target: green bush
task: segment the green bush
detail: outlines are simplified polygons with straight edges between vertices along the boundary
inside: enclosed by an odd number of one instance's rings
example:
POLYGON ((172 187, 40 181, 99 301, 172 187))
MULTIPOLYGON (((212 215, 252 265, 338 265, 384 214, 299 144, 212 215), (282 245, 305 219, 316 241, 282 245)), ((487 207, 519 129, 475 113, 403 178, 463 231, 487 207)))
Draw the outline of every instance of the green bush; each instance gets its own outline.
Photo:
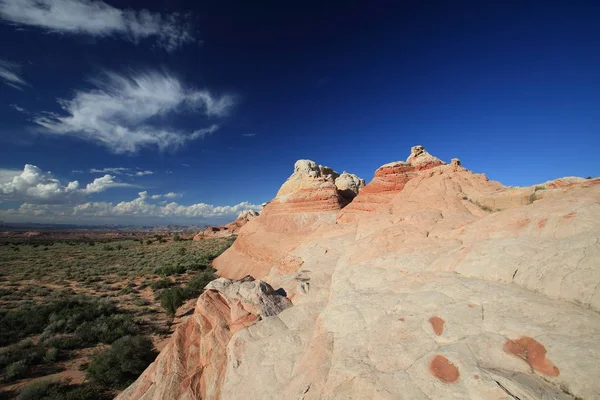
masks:
POLYGON ((9 365, 4 369, 3 374, 6 381, 11 381, 19 379, 25 376, 28 369, 27 361, 21 360, 13 363, 9 365))
POLYGON ((200 295, 207 284, 216 278, 215 273, 216 271, 212 268, 210 268, 198 273, 187 283, 185 297, 190 298, 195 297, 200 295))
POLYGON ((86 385, 78 386, 70 385, 68 381, 56 381, 44 380, 31 383, 22 389, 18 395, 17 400, 99 400, 110 399, 111 396, 95 385, 86 385))
POLYGON ((184 290, 178 287, 169 288, 162 291, 159 296, 160 302, 162 306, 170 315, 175 315, 176 311, 183 303, 185 299, 185 295, 184 290))
POLYGON ((92 345, 100 342, 109 344, 124 336, 136 334, 138 331, 138 327, 131 319, 129 315, 123 314, 117 314, 109 316, 103 316, 94 320, 83 323, 76 329, 75 334, 85 344, 92 345))
POLYGON ((44 362, 47 363, 51 363, 57 361, 57 360, 59 356, 59 349, 58 349, 54 347, 49 347, 46 351, 44 355, 44 362))
POLYGON ((172 283, 170 279, 166 278, 159 280, 154 282, 150 285, 152 289, 156 291, 157 290, 164 289, 173 286, 173 281, 172 283))
POLYGON ((10 375, 14 377, 9 379, 14 379, 17 377, 19 368, 23 368, 27 369, 28 366, 40 364, 44 361, 44 356, 47 350, 44 346, 35 344, 30 340, 26 340, 16 344, 5 348, 0 351, 0 369, 3 370, 2 376, 3 374, 8 380, 10 375))
POLYGON ((146 368, 155 358, 157 354, 150 339, 142 336, 125 336, 114 342, 110 348, 96 355, 86 371, 87 377, 92 381, 113 389, 123 389, 133 382, 146 368))
POLYGON ((158 275, 165 276, 169 276, 177 274, 182 274, 186 272, 186 267, 181 265, 176 265, 178 266, 172 266, 156 268, 154 272, 158 275))

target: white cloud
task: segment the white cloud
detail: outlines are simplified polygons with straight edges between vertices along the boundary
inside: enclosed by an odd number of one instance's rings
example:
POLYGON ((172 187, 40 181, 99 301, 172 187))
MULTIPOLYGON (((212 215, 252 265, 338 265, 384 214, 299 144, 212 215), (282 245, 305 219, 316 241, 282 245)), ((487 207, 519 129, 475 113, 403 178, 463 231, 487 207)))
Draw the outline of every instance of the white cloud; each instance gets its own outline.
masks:
POLYGON ((182 218, 186 221, 190 219, 213 219, 217 218, 229 220, 233 220, 242 211, 251 209, 257 211, 261 209, 260 205, 244 202, 231 206, 218 206, 202 203, 187 205, 182 205, 175 202, 152 202, 156 195, 150 197, 146 191, 138 193, 137 199, 117 203, 107 202, 88 202, 76 205, 69 205, 61 204, 55 205, 26 203, 15 209, 0 211, 0 217, 15 220, 48 220, 100 222, 104 220, 119 221, 142 219, 147 220, 182 218))
POLYGON ((23 201, 38 204, 44 204, 67 203, 81 200, 88 195, 101 192, 113 187, 128 187, 133 185, 114 181, 115 177, 108 174, 87 184, 85 188, 81 188, 78 181, 68 182, 65 186, 49 172, 44 172, 37 166, 26 164, 23 171, 1 170, 0 175, 0 199, 18 201, 23 201))
POLYGON ((151 199, 156 200, 163 198, 168 199, 173 199, 180 198, 184 195, 182 193, 168 192, 170 193, 161 194, 157 194, 150 196, 151 199))
POLYGON ((85 194, 89 194, 98 193, 104 191, 109 188, 114 187, 128 187, 132 186, 131 184, 115 182, 114 179, 115 177, 107 174, 100 178, 96 178, 93 182, 87 185, 83 191, 85 194))
POLYGON ((150 175, 154 174, 154 172, 149 170, 146 170, 142 171, 138 171, 133 174, 133 175, 137 176, 141 176, 150 175))
POLYGON ((10 104, 10 108, 11 107, 17 111, 23 113, 27 113, 27 111, 23 108, 15 104, 10 104))
POLYGON ((11 182, 13 178, 21 174, 22 170, 8 169, 0 169, 0 185, 3 184, 11 182))
POLYGON ((0 0, 0 17, 13 24, 37 27, 53 33, 83 35, 98 37, 119 36, 135 43, 147 38, 156 38, 159 45, 171 52, 186 43, 196 41, 191 34, 191 25, 189 19, 177 13, 173 14, 163 15, 143 9, 138 11, 129 9, 125 10, 116 8, 102 1, 84 0, 0 0))
MULTIPOLYGON (((20 75, 20 65, 16 63, 0 59, 0 79, 7 85, 19 90, 23 90, 23 86, 28 86, 28 84, 20 75)), ((16 109, 15 105, 11 105, 12 107, 16 109)))
POLYGON ((91 173, 110 173, 118 175, 122 174, 133 177, 138 176, 142 176, 151 175, 155 173, 150 170, 143 170, 135 171, 130 168, 120 167, 108 167, 100 169, 93 168, 88 171, 91 173))
POLYGON ((257 135, 254 133, 245 133, 247 134, 242 134, 242 136, 247 137, 253 137, 257 135))
POLYGON ((58 102, 64 113, 45 113, 34 118, 34 122, 45 128, 42 132, 60 135, 70 135, 103 145, 116 153, 133 153, 144 147, 157 147, 161 150, 176 149, 193 140, 201 138, 217 130, 218 126, 214 124, 191 132, 185 132, 167 127, 152 126, 151 122, 172 114, 187 112, 200 112, 207 117, 213 116, 220 117, 226 116, 235 104, 235 97, 230 95, 214 96, 207 90, 198 90, 187 88, 177 79, 165 73, 151 72, 135 74, 129 77, 106 71, 102 76, 92 80, 93 88, 87 91, 76 91, 74 97, 68 100, 59 99, 58 102))
POLYGON ((105 168, 99 169, 93 168, 88 171, 91 173, 105 173, 122 174, 126 172, 131 170, 130 168, 118 167, 107 167, 109 168, 105 168))
POLYGON ((164 194, 163 197, 170 199, 172 199, 182 197, 182 194, 180 193, 169 192, 169 193, 164 194))

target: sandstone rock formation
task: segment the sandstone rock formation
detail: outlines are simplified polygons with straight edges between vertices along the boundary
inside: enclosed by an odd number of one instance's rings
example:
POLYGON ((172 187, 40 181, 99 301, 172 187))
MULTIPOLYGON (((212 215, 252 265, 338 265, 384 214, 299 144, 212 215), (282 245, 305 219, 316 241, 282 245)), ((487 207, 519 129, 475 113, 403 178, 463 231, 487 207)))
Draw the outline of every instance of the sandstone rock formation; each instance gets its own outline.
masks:
POLYGON ((365 183, 364 179, 359 178, 357 175, 348 173, 344 171, 344 172, 335 179, 335 184, 341 196, 345 198, 349 202, 353 199, 358 195, 359 191, 365 187, 365 183))
POLYGON ((250 220, 258 216, 258 212, 251 210, 243 210, 234 221, 221 227, 210 226, 206 228, 201 232, 197 234, 193 237, 193 240, 200 240, 207 237, 229 237, 233 235, 238 233, 242 226, 243 226, 250 220))
POLYGON ((225 366, 227 362, 226 348, 233 334, 263 318, 273 316, 290 306, 291 302, 285 297, 275 292, 271 286, 264 282, 251 279, 232 281, 221 278, 208 284, 204 292, 197 301, 194 313, 184 324, 176 329, 168 345, 163 349, 158 357, 139 378, 136 382, 119 395, 116 399, 159 399, 163 400, 220 398, 225 366))
POLYGON ((301 259, 292 255, 292 251, 303 241, 307 234, 315 231, 321 226, 330 226, 335 223, 337 212, 347 205, 352 197, 346 191, 360 190, 365 182, 355 175, 346 173, 341 176, 330 168, 321 166, 310 160, 298 160, 295 164, 293 173, 280 188, 275 198, 265 205, 258 218, 259 222, 246 225, 239 233, 245 232, 224 255, 220 256, 213 264, 219 269, 222 276, 232 279, 238 279, 248 275, 248 271, 252 271, 252 276, 259 278, 266 276, 275 265, 278 271, 294 272, 302 263, 301 259), (356 183, 354 187, 341 185, 346 179, 356 183), (335 182, 343 176, 339 189, 335 182))
MULTIPOLYGON (((243 226, 233 247, 214 261, 220 275, 233 279, 251 275, 285 291, 293 306, 228 335, 208 355, 221 372, 205 399, 591 399, 600 398, 600 264, 600 179, 564 179, 526 188, 509 188, 465 169, 457 159, 447 165, 416 145, 407 160, 380 166, 371 182, 345 207, 332 178, 324 177, 317 163, 302 162, 261 215, 243 226)), ((172 385, 172 390, 182 390, 178 372, 158 362, 151 369, 157 385, 172 385)), ((194 357, 195 362, 206 365, 195 346, 185 348, 183 332, 172 340, 180 344, 180 355, 160 356, 162 360, 194 357)), ((211 291, 199 298, 208 302, 211 291)), ((142 398, 160 399, 158 394, 142 398)))

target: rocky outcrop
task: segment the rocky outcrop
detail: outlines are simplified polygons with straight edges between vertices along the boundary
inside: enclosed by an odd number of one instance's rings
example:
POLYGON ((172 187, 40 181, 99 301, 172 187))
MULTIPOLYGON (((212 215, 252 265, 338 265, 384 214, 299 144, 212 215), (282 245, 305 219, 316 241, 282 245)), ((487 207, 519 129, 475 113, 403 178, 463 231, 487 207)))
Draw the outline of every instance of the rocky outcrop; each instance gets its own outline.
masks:
POLYGON ((233 235, 238 233, 241 228, 250 220, 258 216, 258 212, 251 210, 243 210, 234 221, 230 223, 220 227, 209 226, 199 233, 194 236, 192 240, 200 240, 204 238, 229 237, 233 235))
MULTIPOLYGON (((398 161, 386 164, 376 170, 373 180, 361 191, 361 195, 358 196, 346 210, 345 217, 348 218, 351 212, 374 211, 390 202, 393 196, 399 193, 409 181, 418 175, 420 171, 430 169, 445 164, 444 162, 428 153, 422 146, 415 146, 411 148, 411 153, 406 161, 398 161)), ((454 165, 458 167, 460 163, 454 165)))
POLYGON ((248 274, 260 278, 272 273, 287 273, 295 271, 303 262, 290 254, 304 239, 307 235, 317 230, 322 226, 329 226, 334 223, 338 212, 352 200, 354 191, 358 192, 364 185, 364 181, 355 175, 344 172, 341 176, 330 168, 322 166, 311 160, 298 160, 294 166, 294 171, 278 191, 275 198, 265 205, 260 216, 247 225, 241 232, 245 232, 224 255, 215 260, 214 265, 222 276, 233 279, 238 279, 248 274))
POLYGON ((215 399, 221 397, 221 388, 227 363, 226 349, 232 335, 241 329, 250 326, 260 319, 276 315, 291 305, 289 300, 276 292, 267 283, 249 278, 239 281, 232 281, 221 278, 208 284, 204 292, 198 299, 193 315, 182 325, 177 328, 168 344, 158 357, 136 381, 116 398, 120 400, 147 399, 176 400, 191 399, 215 399))
POLYGON ((282 288, 294 306, 237 331, 228 338, 225 361, 214 360, 215 365, 221 365, 218 395, 208 394, 206 398, 239 399, 509 399, 600 399, 600 340, 600 193, 600 180, 566 179, 526 188, 510 188, 464 168, 457 159, 448 165, 416 146, 407 160, 387 164, 378 169, 373 180, 345 207, 330 211, 290 207, 285 214, 270 206, 306 187, 309 178, 317 185, 336 182, 322 176, 318 166, 302 164, 285 191, 265 207, 264 212, 241 229, 235 245, 214 261, 220 274, 240 276, 255 272, 274 287, 282 288))
POLYGON ((365 186, 365 181, 357 176, 358 175, 348 173, 344 171, 344 172, 335 179, 335 184, 337 189, 340 194, 348 203, 352 201, 365 186))

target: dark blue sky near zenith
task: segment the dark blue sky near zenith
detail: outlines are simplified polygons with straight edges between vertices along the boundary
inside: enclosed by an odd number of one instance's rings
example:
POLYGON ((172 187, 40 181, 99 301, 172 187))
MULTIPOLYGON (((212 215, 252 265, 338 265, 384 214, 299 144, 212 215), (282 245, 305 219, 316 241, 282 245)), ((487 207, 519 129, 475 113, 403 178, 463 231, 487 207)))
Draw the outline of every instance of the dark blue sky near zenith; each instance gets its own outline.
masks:
POLYGON ((340 171, 353 172, 369 181, 379 165, 407 158, 411 146, 418 144, 445 161, 458 156, 465 167, 508 185, 530 185, 563 176, 600 176, 600 3, 593 1, 284 1, 0 0, 0 221, 91 223, 212 223, 230 220, 241 210, 269 201, 292 171, 296 159, 307 158, 340 171))

